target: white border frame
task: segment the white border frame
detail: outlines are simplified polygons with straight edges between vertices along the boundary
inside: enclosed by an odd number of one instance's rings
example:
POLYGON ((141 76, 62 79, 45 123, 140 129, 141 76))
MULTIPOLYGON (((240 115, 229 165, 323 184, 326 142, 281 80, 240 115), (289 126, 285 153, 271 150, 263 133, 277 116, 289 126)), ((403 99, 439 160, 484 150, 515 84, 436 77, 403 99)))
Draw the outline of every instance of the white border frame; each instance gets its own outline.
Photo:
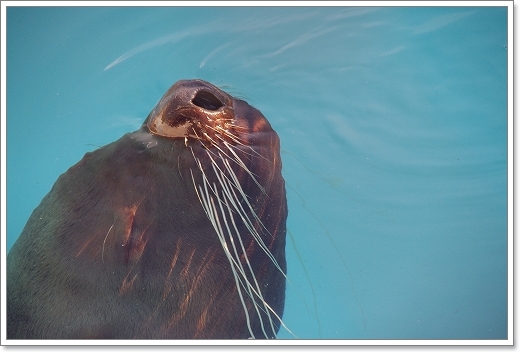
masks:
POLYGON ((1 300, 0 341, 1 345, 103 345, 107 346, 120 345, 142 346, 157 345, 203 346, 216 345, 232 345, 249 346, 253 345, 272 346, 285 346, 289 345, 310 346, 326 345, 377 346, 397 345, 404 346, 425 346, 429 345, 442 346, 483 346, 514 345, 514 238, 514 216, 519 212, 514 210, 514 191, 513 186, 514 166, 513 159, 514 155, 513 94, 514 81, 513 60, 514 48, 513 35, 514 1, 508 1, 376 1, 300 1, 296 2, 278 1, 252 1, 248 2, 238 1, 201 1, 197 2, 187 1, 166 2, 162 1, 137 1, 117 2, 77 1, 73 2, 57 1, 1 1, 1 46, 1 123, 0 127, 1 189, 0 216, 1 244, 1 300), (11 6, 122 6, 127 6, 383 6, 413 6, 417 7, 434 6, 489 6, 498 7, 503 6, 508 8, 507 75, 508 126, 507 139, 507 181, 508 195, 507 199, 508 259, 508 340, 502 340, 311 340, 147 340, 6 340, 6 252, 7 245, 6 232, 6 7, 11 6))

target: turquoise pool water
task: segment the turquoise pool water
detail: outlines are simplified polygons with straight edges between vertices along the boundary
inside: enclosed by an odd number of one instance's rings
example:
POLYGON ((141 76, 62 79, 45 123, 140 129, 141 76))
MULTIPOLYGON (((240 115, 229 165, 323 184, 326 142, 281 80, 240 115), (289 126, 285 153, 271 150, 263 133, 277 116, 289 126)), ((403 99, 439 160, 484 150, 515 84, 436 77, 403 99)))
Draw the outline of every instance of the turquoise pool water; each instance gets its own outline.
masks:
MULTIPOLYGON (((287 252, 288 282, 284 322, 299 339, 506 339, 507 333, 507 9, 503 7, 292 7, 106 8, 67 7, 37 8, 9 7, 7 13, 7 247, 11 248, 31 213, 61 173, 81 159, 82 155, 137 129, 163 93, 179 78, 205 79, 246 100, 263 112, 280 136, 289 207, 287 252)), ((282 328, 278 338, 295 338, 282 328)))

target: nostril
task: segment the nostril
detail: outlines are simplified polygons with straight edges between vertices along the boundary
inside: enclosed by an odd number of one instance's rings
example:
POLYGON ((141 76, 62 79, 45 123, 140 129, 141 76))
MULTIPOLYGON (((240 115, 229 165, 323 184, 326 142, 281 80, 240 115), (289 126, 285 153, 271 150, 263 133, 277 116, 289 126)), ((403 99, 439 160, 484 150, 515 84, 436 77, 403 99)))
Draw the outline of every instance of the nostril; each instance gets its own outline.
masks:
POLYGON ((192 103, 197 106, 198 106, 207 110, 213 110, 211 111, 217 110, 224 105, 218 98, 211 93, 203 90, 202 90, 198 92, 192 100, 192 103))

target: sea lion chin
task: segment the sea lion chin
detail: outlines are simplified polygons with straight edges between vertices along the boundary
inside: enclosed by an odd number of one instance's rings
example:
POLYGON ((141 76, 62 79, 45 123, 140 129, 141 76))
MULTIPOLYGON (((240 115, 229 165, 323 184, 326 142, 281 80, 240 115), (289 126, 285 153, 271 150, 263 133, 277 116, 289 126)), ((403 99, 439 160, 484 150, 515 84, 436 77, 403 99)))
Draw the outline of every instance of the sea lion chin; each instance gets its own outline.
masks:
POLYGON ((32 214, 7 259, 7 339, 74 339, 97 338, 109 339, 274 338, 282 323, 286 279, 285 242, 287 207, 284 181, 282 176, 279 138, 266 119, 257 109, 202 80, 182 80, 174 84, 164 95, 151 112, 140 129, 86 155, 60 177, 32 214))

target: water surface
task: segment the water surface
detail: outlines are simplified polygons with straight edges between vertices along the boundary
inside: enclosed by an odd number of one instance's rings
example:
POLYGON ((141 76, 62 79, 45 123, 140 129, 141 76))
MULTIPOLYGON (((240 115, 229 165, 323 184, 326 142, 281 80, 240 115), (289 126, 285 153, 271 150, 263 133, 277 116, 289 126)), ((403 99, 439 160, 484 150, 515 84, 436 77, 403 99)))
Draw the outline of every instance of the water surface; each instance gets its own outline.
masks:
MULTIPOLYGON (((85 153, 113 141, 125 133, 136 130, 165 91, 178 79, 201 77, 246 100, 263 112, 280 135, 289 206, 287 254, 289 279, 284 322, 299 339, 506 339, 507 333, 507 9, 503 7, 315 7, 269 8, 237 7, 165 8, 9 7, 7 15, 7 243, 10 249, 31 213, 61 173, 78 161, 85 153)), ((279 338, 295 338, 288 331, 281 329, 279 338)))

